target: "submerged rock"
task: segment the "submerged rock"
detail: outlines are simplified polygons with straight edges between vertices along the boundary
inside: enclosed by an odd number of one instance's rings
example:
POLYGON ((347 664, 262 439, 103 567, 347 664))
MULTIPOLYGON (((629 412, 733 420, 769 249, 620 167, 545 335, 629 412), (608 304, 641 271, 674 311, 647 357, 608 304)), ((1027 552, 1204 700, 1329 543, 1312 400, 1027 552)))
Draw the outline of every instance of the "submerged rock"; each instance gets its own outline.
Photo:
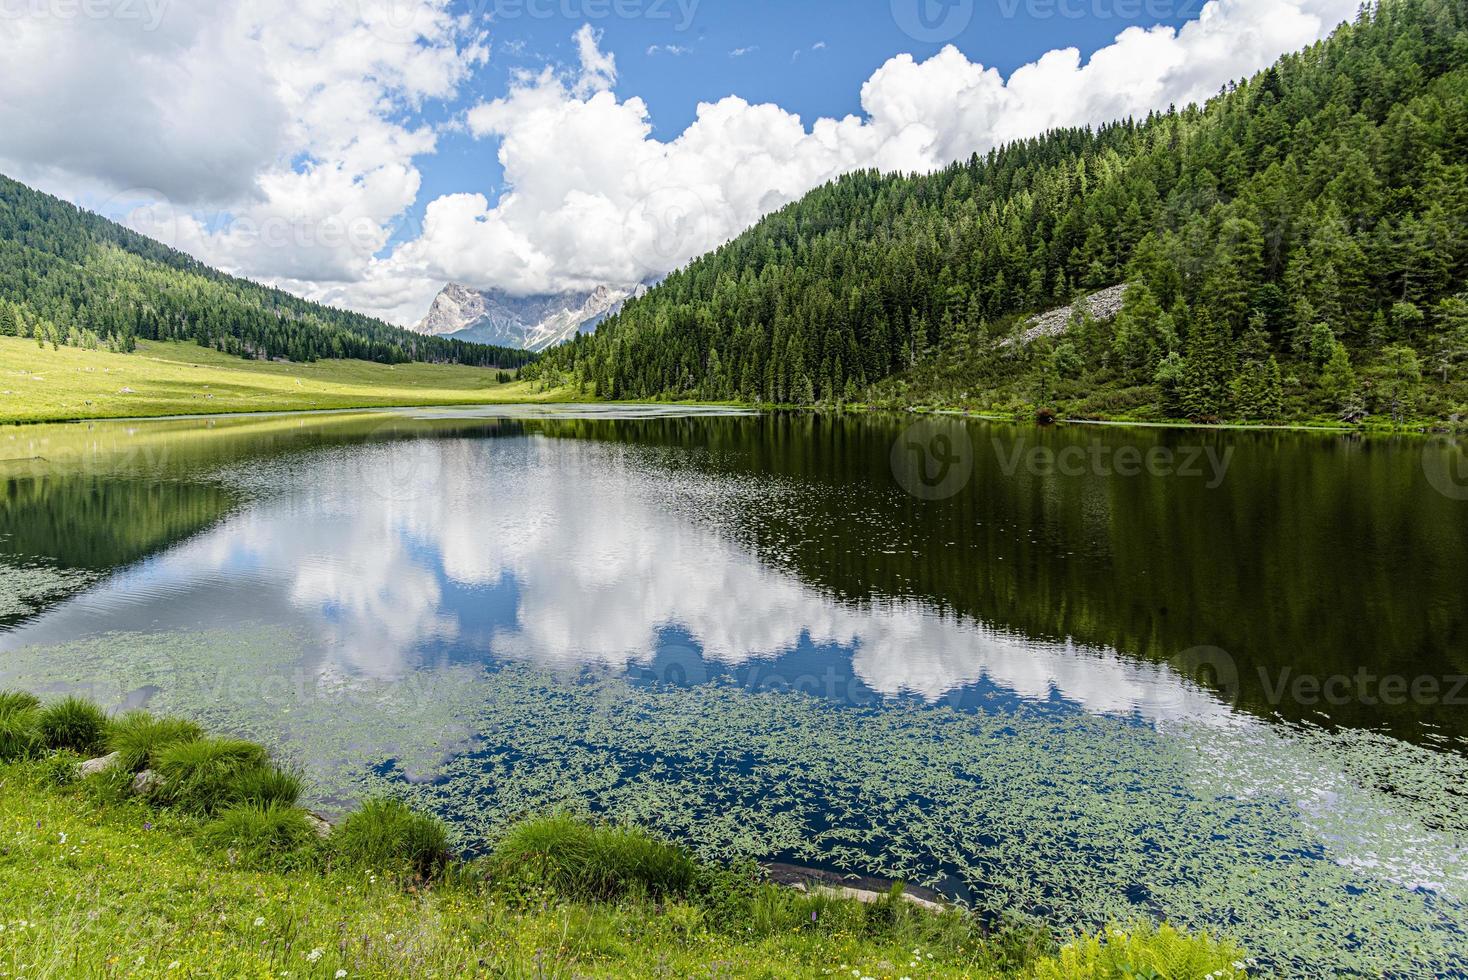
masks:
MULTIPOLYGON (((884 879, 856 876, 845 876, 826 870, 776 862, 762 864, 771 881, 802 892, 853 900, 867 904, 874 904, 890 896, 892 887, 896 882, 884 879)), ((930 911, 941 912, 948 908, 940 893, 925 888, 905 886, 900 896, 903 900, 930 911)))

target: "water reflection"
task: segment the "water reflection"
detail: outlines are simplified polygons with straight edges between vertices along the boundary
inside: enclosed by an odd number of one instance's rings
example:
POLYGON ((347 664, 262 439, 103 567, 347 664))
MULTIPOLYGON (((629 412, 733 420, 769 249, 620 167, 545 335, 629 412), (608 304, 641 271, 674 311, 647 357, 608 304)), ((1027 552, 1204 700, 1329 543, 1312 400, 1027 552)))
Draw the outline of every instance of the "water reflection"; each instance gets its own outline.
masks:
POLYGON ((48 614, 0 644, 58 643, 96 631, 289 622, 313 639, 305 658, 317 669, 393 679, 438 663, 469 660, 516 661, 567 672, 589 667, 622 671, 668 663, 670 647, 685 644, 699 664, 681 663, 684 678, 765 660, 772 666, 753 681, 773 688, 816 676, 830 697, 854 697, 848 678, 876 694, 936 701, 980 684, 1026 700, 1063 702, 1095 712, 1136 713, 1149 720, 1225 714, 1222 703, 1164 666, 1137 663, 1108 650, 1036 641, 911 598, 844 601, 762 561, 721 528, 720 510, 755 507, 780 490, 742 484, 723 499, 695 475, 669 467, 633 445, 552 439, 508 429, 486 437, 425 439, 336 447, 302 459, 251 465, 254 481, 292 489, 258 501, 212 529, 48 614), (691 501, 706 520, 690 515, 691 501))

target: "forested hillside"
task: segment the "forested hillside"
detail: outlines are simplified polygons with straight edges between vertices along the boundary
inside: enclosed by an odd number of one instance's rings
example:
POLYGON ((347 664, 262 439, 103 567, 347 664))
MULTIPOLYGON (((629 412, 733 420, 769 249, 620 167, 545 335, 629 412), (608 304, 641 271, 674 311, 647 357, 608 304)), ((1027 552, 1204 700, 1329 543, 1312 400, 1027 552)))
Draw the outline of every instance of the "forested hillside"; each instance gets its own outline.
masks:
POLYGON ((184 254, 105 219, 0 175, 0 335, 35 336, 40 343, 132 350, 136 339, 197 341, 201 345, 249 358, 279 358, 307 362, 322 358, 354 358, 391 364, 418 361, 515 368, 533 359, 524 351, 421 336, 367 316, 315 304, 281 291, 220 273, 184 254))
POLYGON ((856 172, 819 189, 666 280, 595 333, 555 351, 533 369, 548 380, 575 378, 603 397, 642 398, 668 395, 802 403, 853 399, 1013 408, 1036 406, 1132 417, 1273 419, 1282 417, 1446 414, 1463 411, 1468 332, 1468 4, 1463 0, 1385 0, 1324 41, 1223 92, 1203 108, 1192 106, 1099 128, 1055 131, 923 176, 856 172), (1081 293, 1120 283, 1132 284, 1113 323, 1075 322, 1062 338, 1009 341, 1026 314, 1059 306, 1081 293))

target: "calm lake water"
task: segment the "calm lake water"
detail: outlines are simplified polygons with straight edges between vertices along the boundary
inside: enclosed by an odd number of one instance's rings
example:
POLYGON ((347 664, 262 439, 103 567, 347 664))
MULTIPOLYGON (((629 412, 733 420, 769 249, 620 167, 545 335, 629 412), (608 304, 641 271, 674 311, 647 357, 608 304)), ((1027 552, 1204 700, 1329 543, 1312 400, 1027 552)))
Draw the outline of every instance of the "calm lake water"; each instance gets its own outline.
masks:
POLYGON ((1230 935, 1282 973, 1463 974, 1468 965, 1468 481, 1459 447, 1437 441, 1290 433, 1196 432, 566 407, 177 420, 0 429, 0 685, 86 692, 115 707, 146 705, 264 740, 306 770, 323 809, 385 787, 447 816, 470 848, 525 812, 565 805, 651 824, 715 858, 780 859, 928 884, 989 913, 1023 913, 1066 928, 1157 917, 1230 935))

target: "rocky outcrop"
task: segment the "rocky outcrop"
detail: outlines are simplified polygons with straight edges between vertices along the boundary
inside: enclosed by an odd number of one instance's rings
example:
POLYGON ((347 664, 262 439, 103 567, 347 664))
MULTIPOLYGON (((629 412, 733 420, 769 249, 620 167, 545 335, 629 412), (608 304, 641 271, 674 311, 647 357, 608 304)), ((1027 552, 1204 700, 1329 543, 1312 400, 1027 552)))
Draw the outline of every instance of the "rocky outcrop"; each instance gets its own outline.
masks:
POLYGON ((312 811, 305 811, 305 817, 306 823, 319 838, 324 839, 328 838, 332 831, 332 825, 326 818, 312 811))
POLYGON ((1047 311, 1025 321, 1017 337, 1001 340, 1000 347, 1007 346, 1016 341, 1026 345, 1044 336, 1059 336, 1065 332, 1077 308, 1085 310, 1094 320, 1113 320, 1120 311, 1127 284, 1123 283, 1099 291, 1078 299, 1072 304, 1047 311))

